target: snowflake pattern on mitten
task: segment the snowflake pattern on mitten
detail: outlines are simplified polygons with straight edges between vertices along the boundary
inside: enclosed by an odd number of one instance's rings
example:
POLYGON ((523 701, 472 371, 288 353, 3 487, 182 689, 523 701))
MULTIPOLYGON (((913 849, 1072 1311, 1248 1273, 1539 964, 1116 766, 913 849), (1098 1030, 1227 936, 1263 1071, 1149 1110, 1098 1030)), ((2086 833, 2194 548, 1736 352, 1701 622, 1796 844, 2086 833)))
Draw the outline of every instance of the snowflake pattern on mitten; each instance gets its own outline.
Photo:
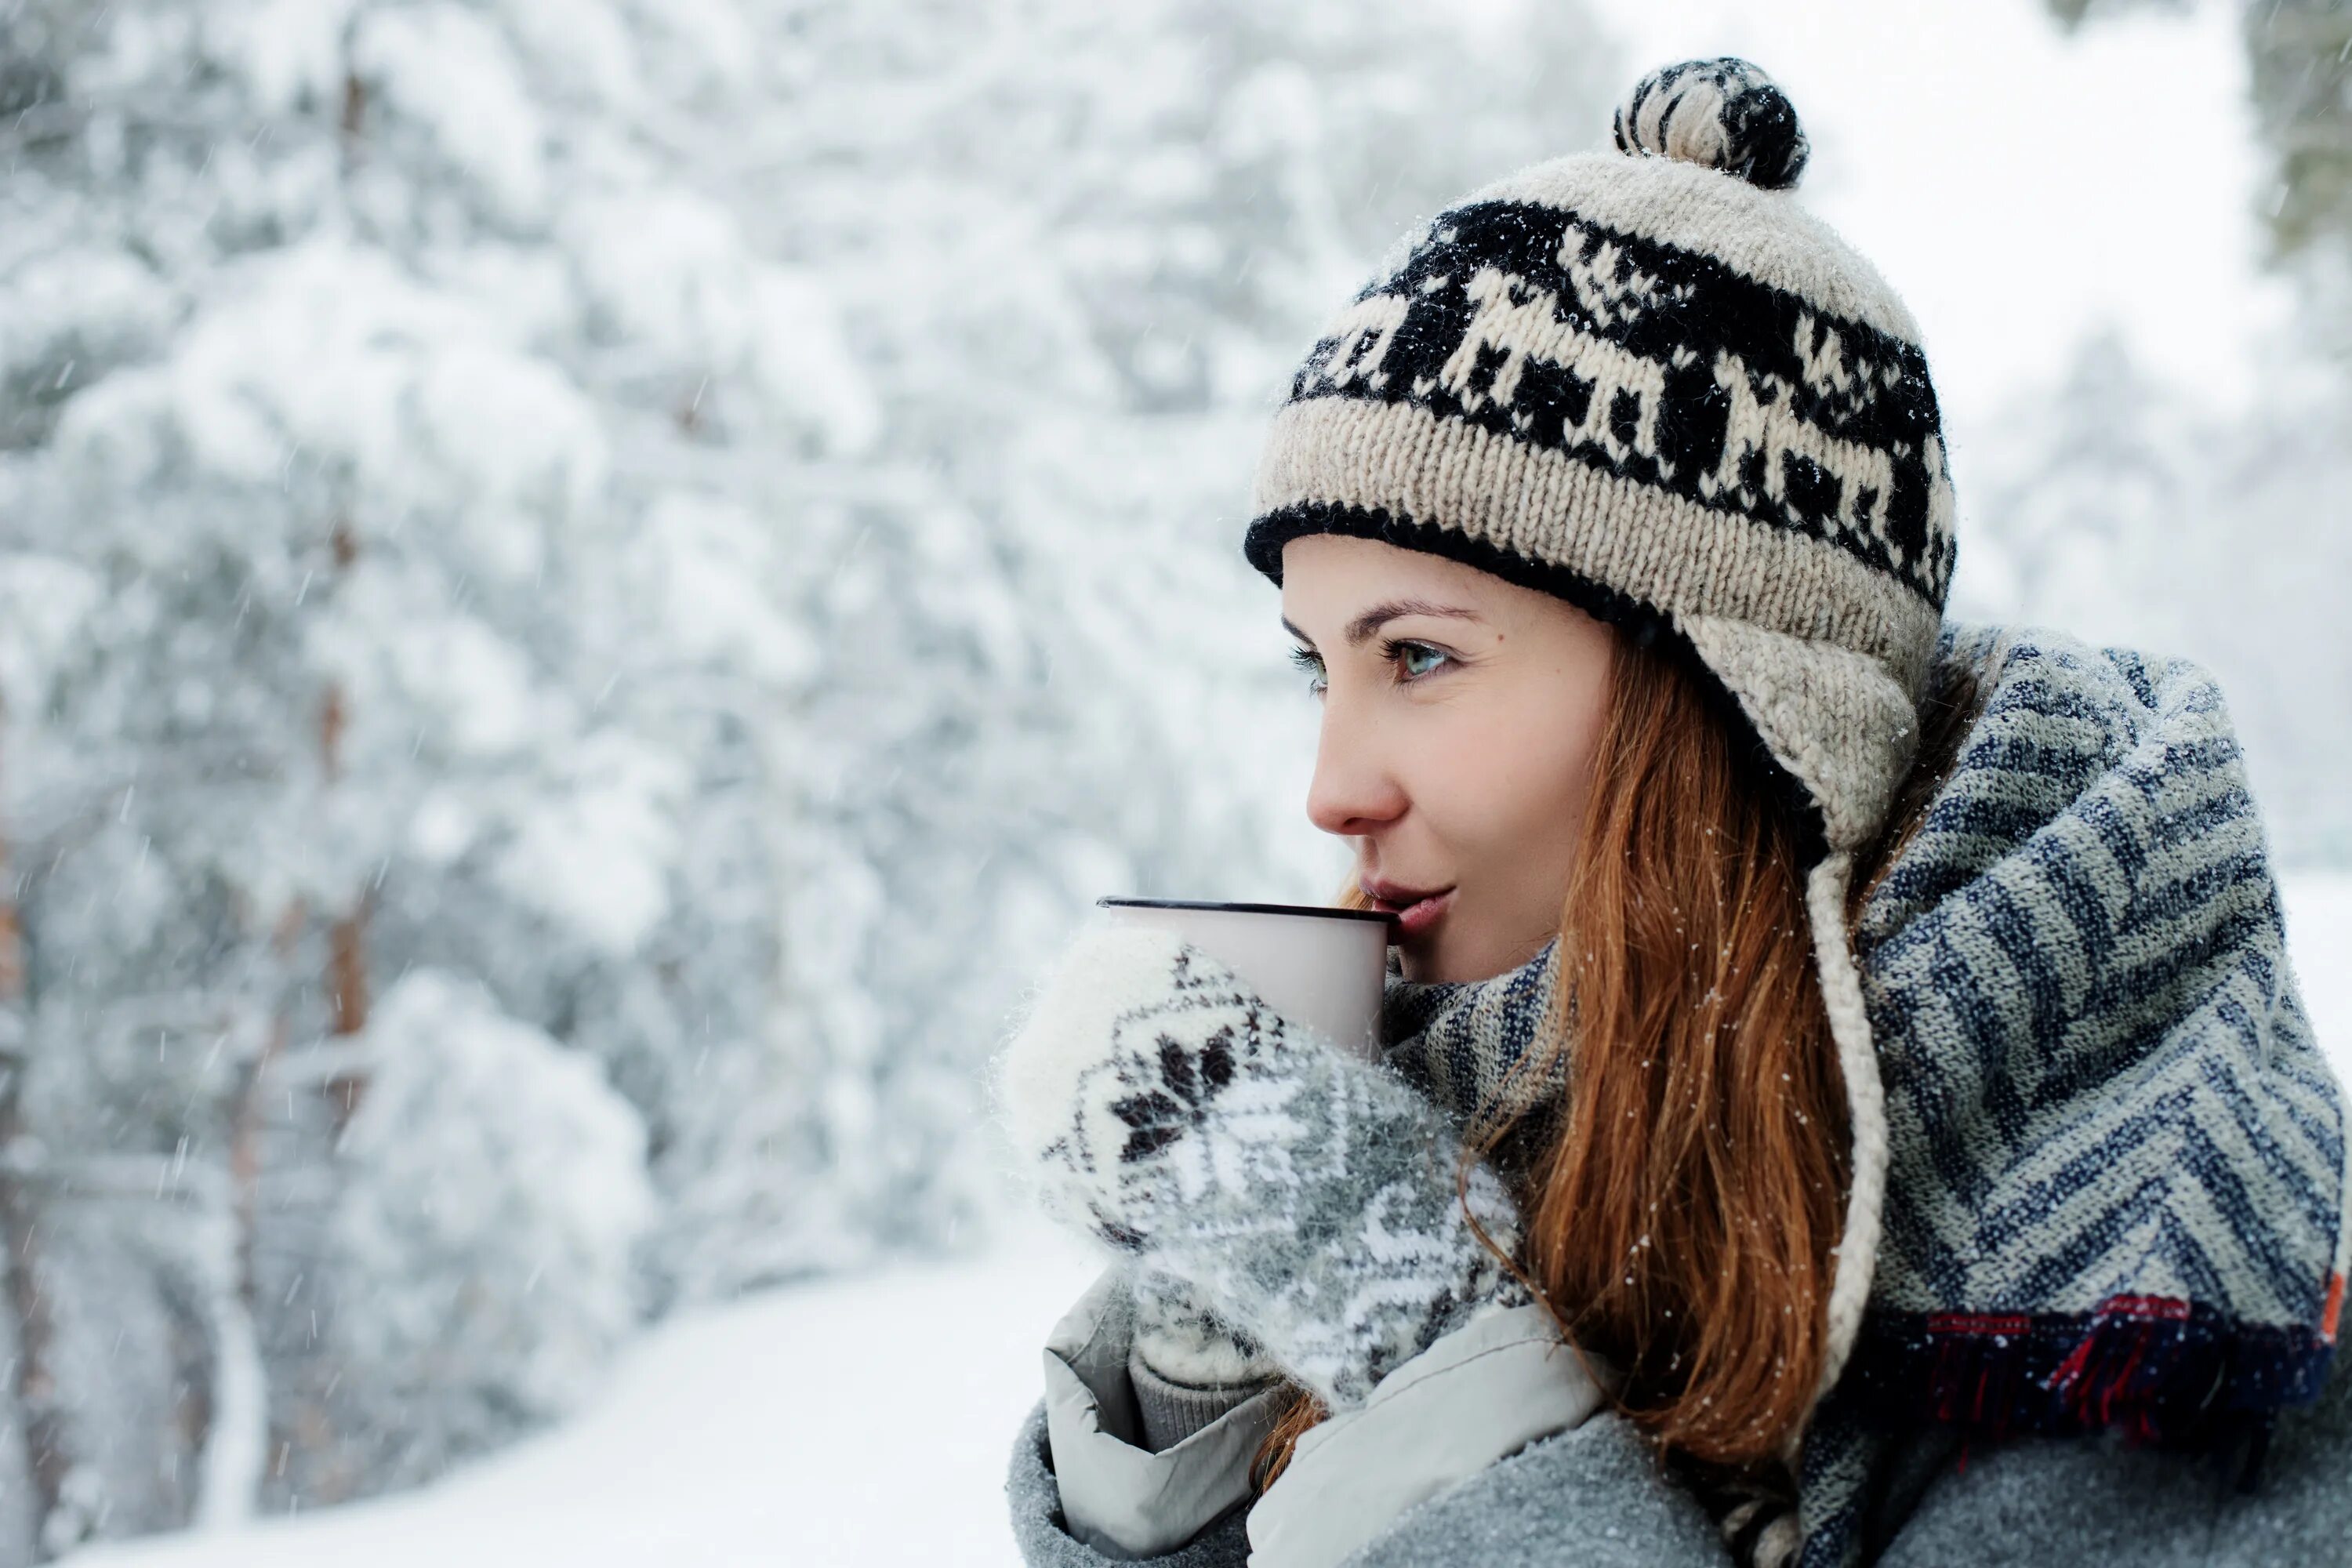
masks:
POLYGON ((1081 932, 1019 1024, 1000 1064, 1000 1090, 1016 1141, 1033 1160, 1045 1208, 1152 1269, 1185 1279, 1219 1320, 1239 1330, 1335 1409, 1360 1405, 1385 1373, 1482 1310, 1523 1304, 1531 1298, 1471 1229, 1464 1207, 1504 1253, 1516 1251, 1518 1220, 1502 1184, 1481 1163, 1469 1167, 1465 1194, 1456 1183, 1461 1152, 1453 1124, 1391 1068, 1354 1058, 1281 1016, 1223 964, 1164 929, 1104 924, 1081 932))

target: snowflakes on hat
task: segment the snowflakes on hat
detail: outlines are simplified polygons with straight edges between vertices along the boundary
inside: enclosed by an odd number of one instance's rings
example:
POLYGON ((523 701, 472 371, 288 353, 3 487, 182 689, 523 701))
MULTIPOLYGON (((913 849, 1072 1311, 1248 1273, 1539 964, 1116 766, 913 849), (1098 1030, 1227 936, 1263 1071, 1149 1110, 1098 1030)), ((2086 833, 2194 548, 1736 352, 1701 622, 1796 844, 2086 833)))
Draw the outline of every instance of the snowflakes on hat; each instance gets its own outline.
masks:
POLYGON ((1904 583, 1940 611, 1954 562, 1950 492, 1937 404, 1920 349, 1866 324, 1823 312, 1800 296, 1736 271, 1712 257, 1613 229, 1570 210, 1520 203, 1476 203, 1440 215, 1397 271, 1368 287, 1329 325, 1293 380, 1292 400, 1331 395, 1416 405, 1762 524, 1826 541, 1904 583))

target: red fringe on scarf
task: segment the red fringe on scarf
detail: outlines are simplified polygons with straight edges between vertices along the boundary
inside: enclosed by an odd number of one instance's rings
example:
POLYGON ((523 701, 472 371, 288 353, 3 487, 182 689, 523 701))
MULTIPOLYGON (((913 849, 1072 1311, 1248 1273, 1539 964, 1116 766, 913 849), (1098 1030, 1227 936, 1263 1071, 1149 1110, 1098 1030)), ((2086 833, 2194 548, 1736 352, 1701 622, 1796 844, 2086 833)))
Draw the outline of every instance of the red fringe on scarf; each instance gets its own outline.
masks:
POLYGON ((2128 1444, 2208 1452, 2243 1447, 2240 1489, 2253 1490, 2278 1409, 2317 1398, 2331 1358, 2346 1281, 2331 1273, 2317 1329, 2238 1322, 2210 1308, 2175 1298, 2118 1293, 2084 1314, 2042 1314, 1981 1312, 1873 1313, 1846 1374, 1863 1405, 1885 1419, 1916 1422, 1922 1415, 1961 1430, 1960 1468, 1964 1473, 1971 1443, 2018 1435, 2082 1436, 2115 1428, 2128 1444))

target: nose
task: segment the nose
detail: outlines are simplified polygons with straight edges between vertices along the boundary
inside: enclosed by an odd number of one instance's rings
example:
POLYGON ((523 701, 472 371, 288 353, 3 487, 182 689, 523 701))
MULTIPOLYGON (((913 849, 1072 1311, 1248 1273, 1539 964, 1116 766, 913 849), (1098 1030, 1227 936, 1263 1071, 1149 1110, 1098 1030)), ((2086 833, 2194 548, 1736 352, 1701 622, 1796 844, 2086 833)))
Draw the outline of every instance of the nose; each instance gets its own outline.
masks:
POLYGON ((1327 696, 1314 773, 1307 798, 1307 814, 1313 826, 1336 836, 1367 836, 1403 814, 1409 798, 1372 727, 1355 718, 1347 709, 1331 703, 1327 696))

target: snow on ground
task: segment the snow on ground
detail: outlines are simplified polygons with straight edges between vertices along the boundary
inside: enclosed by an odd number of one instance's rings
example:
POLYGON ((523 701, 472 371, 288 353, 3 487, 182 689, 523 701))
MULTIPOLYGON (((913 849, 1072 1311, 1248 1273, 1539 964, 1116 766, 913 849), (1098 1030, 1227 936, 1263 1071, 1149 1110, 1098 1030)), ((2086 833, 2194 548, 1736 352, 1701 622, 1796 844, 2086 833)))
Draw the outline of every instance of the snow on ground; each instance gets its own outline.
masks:
POLYGON ((993 1256, 947 1267, 908 1267, 772 1292, 663 1324, 626 1352, 601 1400, 579 1420, 476 1463, 424 1489, 203 1536, 177 1535, 85 1552, 67 1559, 76 1568, 516 1568, 551 1563, 568 1568, 884 1568, 1017 1565, 1002 1490, 1014 1430, 1041 1392, 1043 1340, 1098 1270, 1076 1244, 1041 1227, 1021 1230, 993 1256))
MULTIPOLYGON (((598 1405, 577 1422, 497 1455, 418 1492, 204 1536, 180 1535, 74 1555, 72 1568, 515 1568, 549 1562, 572 1568, 668 1568, 678 1564, 824 1568, 1015 1564, 1001 1489, 1013 1429, 1038 1395, 1043 1338, 1096 1273, 1097 1264, 1075 1244, 1041 1226, 1019 1228, 998 1252, 973 1262, 898 1268, 766 1295, 664 1324, 633 1347, 598 1405)), ((2341 1076, 2352 1084, 2352 873, 2290 878, 2284 888, 2292 955, 2314 1022, 2341 1076)))

